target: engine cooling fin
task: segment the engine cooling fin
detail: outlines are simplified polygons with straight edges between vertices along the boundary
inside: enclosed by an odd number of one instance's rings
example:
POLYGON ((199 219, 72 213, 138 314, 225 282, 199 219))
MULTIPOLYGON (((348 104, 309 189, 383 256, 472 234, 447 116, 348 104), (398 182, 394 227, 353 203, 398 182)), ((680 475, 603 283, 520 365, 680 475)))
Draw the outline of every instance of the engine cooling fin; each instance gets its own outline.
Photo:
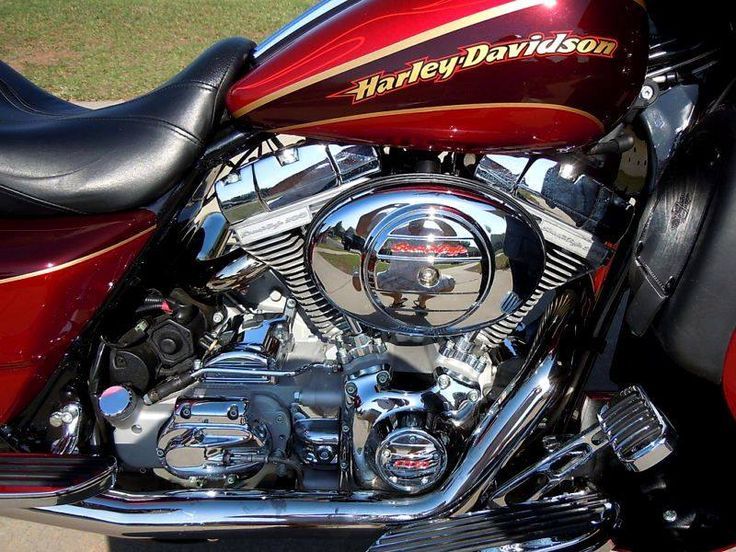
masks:
POLYGON ((481 331, 481 336, 489 345, 494 346, 500 345, 516 328, 523 319, 536 305, 545 293, 561 286, 590 271, 589 266, 585 260, 553 244, 546 242, 546 256, 545 269, 539 284, 528 300, 519 308, 506 318, 491 325, 481 331))
POLYGON ((583 496, 573 496, 471 513, 448 519, 431 520, 404 526, 386 533, 370 547, 369 552, 468 552, 480 550, 547 550, 564 551, 596 549, 609 541, 609 531, 616 522, 617 510, 612 503, 599 495, 592 494, 583 496))
POLYGON ((334 335, 348 331, 348 324, 344 317, 333 307, 321 293, 308 270, 304 255, 305 241, 300 232, 296 230, 283 233, 248 244, 245 248, 250 255, 267 265, 279 275, 307 316, 313 325, 324 335, 334 335))

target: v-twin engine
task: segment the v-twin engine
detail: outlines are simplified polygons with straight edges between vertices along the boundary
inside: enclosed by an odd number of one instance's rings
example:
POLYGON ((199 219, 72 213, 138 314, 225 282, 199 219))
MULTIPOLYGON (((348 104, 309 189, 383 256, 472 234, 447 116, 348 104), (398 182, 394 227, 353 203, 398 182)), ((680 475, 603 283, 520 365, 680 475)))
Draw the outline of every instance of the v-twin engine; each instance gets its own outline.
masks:
POLYGON ((146 305, 157 305, 111 348, 109 386, 99 394, 99 411, 112 426, 117 455, 130 469, 149 470, 180 486, 275 489, 285 486, 347 493, 362 489, 409 495, 424 494, 445 484, 463 462, 464 453, 493 404, 505 396, 507 382, 518 376, 541 324, 542 313, 559 289, 601 265, 609 252, 600 239, 534 199, 534 182, 510 188, 497 183, 511 180, 510 157, 482 157, 470 179, 442 169, 448 161, 419 160, 416 171, 396 172, 384 152, 372 147, 308 143, 281 148, 270 154, 246 160, 213 185, 219 209, 208 208, 188 231, 189 237, 206 234, 196 258, 219 263, 202 292, 211 303, 196 301, 184 290, 148 297, 146 305))

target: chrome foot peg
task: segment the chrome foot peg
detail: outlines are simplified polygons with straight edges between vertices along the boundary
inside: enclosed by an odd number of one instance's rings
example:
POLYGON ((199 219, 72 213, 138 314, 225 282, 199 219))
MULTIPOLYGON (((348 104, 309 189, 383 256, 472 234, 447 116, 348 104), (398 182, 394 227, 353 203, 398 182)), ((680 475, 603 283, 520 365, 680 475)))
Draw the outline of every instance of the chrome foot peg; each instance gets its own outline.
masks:
POLYGON ((513 496, 513 502, 539 499, 564 481, 568 480, 599 451, 609 445, 616 456, 628 469, 639 472, 650 468, 662 461, 673 451, 669 425, 654 406, 640 387, 634 386, 625 389, 615 396, 598 414, 598 423, 562 445, 536 464, 526 469, 510 480, 497 488, 491 499, 496 505, 505 506, 513 496))

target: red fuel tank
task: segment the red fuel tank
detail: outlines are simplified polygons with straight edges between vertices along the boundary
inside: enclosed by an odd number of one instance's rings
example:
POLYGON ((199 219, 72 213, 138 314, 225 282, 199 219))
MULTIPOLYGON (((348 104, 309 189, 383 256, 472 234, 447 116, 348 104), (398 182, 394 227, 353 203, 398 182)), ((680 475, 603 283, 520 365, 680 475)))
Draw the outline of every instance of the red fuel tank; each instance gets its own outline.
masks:
POLYGON ((324 139, 432 149, 479 151, 532 148, 541 149, 585 144, 600 137, 623 115, 641 88, 646 68, 648 31, 646 12, 641 0, 326 0, 264 43, 256 53, 256 67, 230 90, 227 101, 230 112, 247 123, 274 131, 324 139))

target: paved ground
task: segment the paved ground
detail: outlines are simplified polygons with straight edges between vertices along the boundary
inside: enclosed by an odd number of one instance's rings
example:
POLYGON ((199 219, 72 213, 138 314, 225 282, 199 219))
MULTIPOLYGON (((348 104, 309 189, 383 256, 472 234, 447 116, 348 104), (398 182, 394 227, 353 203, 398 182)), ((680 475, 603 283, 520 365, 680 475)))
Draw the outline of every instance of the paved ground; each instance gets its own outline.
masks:
POLYGON ((165 543, 126 539, 109 539, 102 536, 15 520, 0 517, 0 550, 19 552, 187 552, 275 552, 295 550, 302 552, 363 552, 372 542, 363 535, 351 535, 349 539, 343 537, 327 538, 323 536, 319 538, 306 537, 275 540, 253 537, 245 539, 223 539, 211 542, 187 542, 165 543))

